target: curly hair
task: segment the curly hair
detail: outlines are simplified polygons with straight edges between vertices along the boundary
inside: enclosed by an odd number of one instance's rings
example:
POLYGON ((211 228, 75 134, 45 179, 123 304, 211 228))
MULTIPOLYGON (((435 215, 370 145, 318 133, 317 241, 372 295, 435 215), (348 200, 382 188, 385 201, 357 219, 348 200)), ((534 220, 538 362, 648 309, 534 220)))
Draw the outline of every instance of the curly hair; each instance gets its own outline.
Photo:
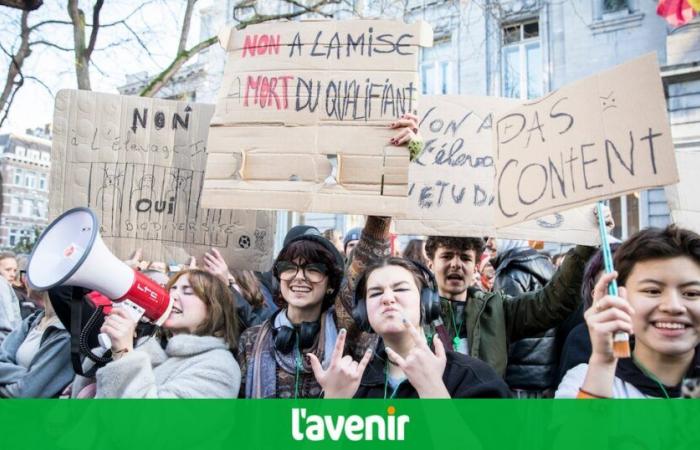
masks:
POLYGON ((435 258, 435 254, 439 247, 443 247, 462 251, 474 250, 476 254, 476 260, 478 261, 485 249, 485 242, 482 238, 474 237, 457 237, 435 236, 430 236, 427 240, 425 246, 425 250, 428 257, 431 261, 435 258))

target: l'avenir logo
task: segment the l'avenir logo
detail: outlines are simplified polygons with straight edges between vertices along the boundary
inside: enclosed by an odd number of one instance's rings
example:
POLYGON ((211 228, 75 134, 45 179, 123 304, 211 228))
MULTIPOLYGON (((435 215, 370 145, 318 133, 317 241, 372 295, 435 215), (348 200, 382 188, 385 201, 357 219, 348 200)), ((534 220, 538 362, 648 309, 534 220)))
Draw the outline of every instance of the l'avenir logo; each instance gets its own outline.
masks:
POLYGON ((292 438, 297 441, 307 440, 312 441, 322 441, 327 439, 338 441, 344 438, 351 441, 371 440, 388 441, 403 441, 405 437, 405 429, 410 420, 409 415, 397 415, 395 407, 389 405, 385 415, 372 415, 364 417, 357 415, 344 416, 322 415, 313 414, 305 408, 292 408, 291 415, 292 438))

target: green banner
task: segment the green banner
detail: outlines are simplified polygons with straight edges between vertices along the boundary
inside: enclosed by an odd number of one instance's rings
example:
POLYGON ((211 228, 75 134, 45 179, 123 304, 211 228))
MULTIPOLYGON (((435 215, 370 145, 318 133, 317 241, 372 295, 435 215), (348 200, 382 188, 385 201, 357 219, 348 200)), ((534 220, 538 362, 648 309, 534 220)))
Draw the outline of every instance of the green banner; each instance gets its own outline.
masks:
POLYGON ((314 400, 294 401, 272 400, 2 400, 0 404, 0 441, 3 449, 168 449, 272 449, 276 450, 342 448, 452 449, 565 450, 634 450, 639 449, 700 450, 700 401, 692 400, 393 400, 314 400))

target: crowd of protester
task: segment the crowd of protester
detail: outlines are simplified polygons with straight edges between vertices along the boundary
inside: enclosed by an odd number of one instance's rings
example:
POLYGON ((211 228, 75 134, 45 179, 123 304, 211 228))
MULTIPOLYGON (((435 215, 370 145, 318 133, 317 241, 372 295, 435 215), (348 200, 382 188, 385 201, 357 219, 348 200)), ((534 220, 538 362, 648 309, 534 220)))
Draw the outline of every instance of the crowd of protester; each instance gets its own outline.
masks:
MULTIPOLYGON (((39 293, 27 288, 18 259, 11 253, 0 254, 0 397, 217 398, 461 398, 555 397, 584 398, 682 397, 695 385, 700 374, 700 235, 677 226, 644 229, 613 247, 615 272, 605 273, 601 250, 579 244, 567 252, 549 255, 541 249, 541 243, 480 237, 433 236, 411 240, 399 254, 389 217, 368 216, 363 226, 343 233, 304 225, 291 228, 270 270, 262 273, 230 269, 223 255, 215 249, 180 266, 144 260, 139 250, 126 262, 168 290, 173 300, 172 310, 161 327, 141 322, 97 293, 66 286, 39 293), (620 330, 630 334, 631 358, 618 358, 613 351, 613 335, 620 330), (74 330, 86 330, 89 352, 75 351, 74 330), (109 336, 110 348, 99 348, 97 333, 109 336), (618 296, 609 295, 608 286, 615 279, 620 286, 618 296), (100 318, 90 334, 85 322, 100 318)), ((399 143, 407 142, 417 128, 415 116, 406 116, 393 125, 399 129, 399 143)))

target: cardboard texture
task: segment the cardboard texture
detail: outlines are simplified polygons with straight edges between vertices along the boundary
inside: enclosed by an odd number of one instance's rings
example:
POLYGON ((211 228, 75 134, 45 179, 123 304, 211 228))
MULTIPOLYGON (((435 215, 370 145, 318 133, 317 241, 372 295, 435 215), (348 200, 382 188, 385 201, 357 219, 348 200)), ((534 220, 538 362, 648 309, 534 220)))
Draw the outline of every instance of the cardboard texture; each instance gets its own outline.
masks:
POLYGON ((599 240, 592 206, 581 207, 502 229, 495 230, 495 201, 494 185, 495 167, 492 143, 492 125, 494 116, 509 110, 520 103, 516 100, 503 98, 463 96, 422 96, 421 101, 422 111, 420 130, 426 144, 424 152, 409 166, 409 206, 406 218, 395 220, 396 233, 453 236, 494 236, 513 239, 532 239, 571 243, 597 244, 599 240))
POLYGON ((676 156, 680 180, 678 184, 666 186, 665 190, 668 203, 671 210, 671 215, 673 222, 682 227, 690 229, 700 234, 700 197, 697 192, 700 192, 700 151, 678 150, 676 156))
POLYGON ((402 114, 417 111, 419 47, 432 45, 432 29, 423 22, 410 25, 386 20, 313 21, 267 23, 221 33, 220 40, 227 53, 227 62, 209 134, 210 159, 206 169, 202 200, 204 206, 216 208, 259 209, 401 216, 405 213, 409 162, 407 148, 390 145, 389 140, 396 132, 387 126, 402 114))
POLYGON ((219 249, 230 267, 267 271, 271 265, 274 242, 275 214, 268 212, 202 209, 200 200, 207 154, 207 133, 214 106, 149 98, 112 95, 88 91, 62 90, 57 94, 55 104, 50 187, 50 219, 66 210, 78 206, 87 206, 97 214, 105 242, 118 257, 125 259, 137 248, 141 247, 147 260, 183 263, 191 255, 199 257, 213 246, 219 249))
POLYGON ((661 186, 677 182, 678 178, 665 101, 656 55, 650 54, 580 81, 500 115, 495 123, 494 144, 496 151, 496 226, 501 227, 511 225, 581 205, 650 187, 661 186))

